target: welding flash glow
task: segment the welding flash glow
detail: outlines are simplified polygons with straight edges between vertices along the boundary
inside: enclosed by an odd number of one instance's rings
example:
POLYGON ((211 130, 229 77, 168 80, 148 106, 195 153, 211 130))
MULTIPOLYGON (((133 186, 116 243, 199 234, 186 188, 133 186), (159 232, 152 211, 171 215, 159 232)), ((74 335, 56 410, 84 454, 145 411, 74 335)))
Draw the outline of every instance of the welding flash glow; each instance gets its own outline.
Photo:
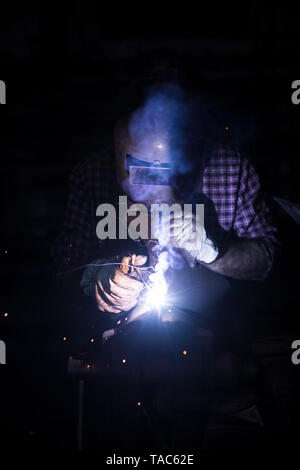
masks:
POLYGON ((164 305, 166 299, 167 289, 167 284, 164 275, 165 271, 169 268, 169 264, 167 260, 168 252, 161 252, 158 258, 158 262, 155 267, 155 272, 149 276, 150 284, 148 292, 146 298, 148 303, 154 308, 158 309, 164 305))
POLYGON ((147 302, 153 307, 158 309, 159 308, 163 305, 165 300, 165 296, 167 289, 162 285, 156 285, 154 284, 149 290, 147 294, 147 302))

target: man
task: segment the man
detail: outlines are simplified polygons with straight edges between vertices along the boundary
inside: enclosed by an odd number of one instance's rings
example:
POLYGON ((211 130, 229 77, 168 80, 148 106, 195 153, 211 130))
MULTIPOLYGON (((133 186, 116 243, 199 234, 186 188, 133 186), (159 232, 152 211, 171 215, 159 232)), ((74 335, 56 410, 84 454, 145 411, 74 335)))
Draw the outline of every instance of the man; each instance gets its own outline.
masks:
POLYGON ((99 310, 113 314, 128 311, 135 305, 144 286, 136 277, 139 268, 143 266, 152 254, 151 248, 139 250, 136 243, 123 249, 120 240, 114 240, 113 257, 106 255, 106 245, 100 242, 96 234, 96 227, 99 219, 96 215, 97 208, 101 203, 117 202, 119 194, 126 194, 132 204, 142 202, 149 208, 154 203, 204 203, 205 209, 204 227, 197 226, 193 217, 188 220, 169 220, 173 229, 168 244, 193 261, 195 274, 204 264, 207 269, 224 276, 245 280, 264 280, 271 271, 276 245, 276 230, 270 222, 269 210, 262 196, 259 178, 250 162, 237 151, 212 141, 203 126, 203 113, 195 116, 195 105, 178 86, 169 83, 164 86, 154 86, 141 106, 128 116, 120 120, 115 129, 114 150, 108 149, 96 158, 85 161, 77 166, 70 176, 70 191, 64 224, 55 249, 55 257, 65 266, 91 265, 85 271, 81 284, 86 294, 95 297, 99 310), (132 274, 124 273, 120 268, 122 256, 129 253, 137 254, 132 274))
MULTIPOLYGON (((167 80, 152 82, 145 99, 115 125, 114 144, 97 155, 77 165, 70 177, 70 189, 64 223, 53 252, 59 273, 68 273, 62 279, 70 279, 72 274, 80 273, 81 281, 72 282, 70 292, 63 291, 69 302, 74 301, 80 283, 84 293, 91 297, 102 314, 95 316, 101 325, 101 332, 111 327, 132 314, 144 290, 144 285, 138 274, 145 267, 157 263, 156 254, 167 250, 172 259, 168 271, 176 279, 170 292, 178 293, 174 306, 183 307, 182 311, 196 312, 196 323, 192 315, 166 328, 165 322, 157 325, 155 315, 147 324, 134 322, 124 335, 116 335, 106 345, 118 365, 119 342, 138 364, 142 383, 138 393, 150 415, 157 398, 166 395, 167 412, 162 408, 154 412, 162 421, 158 426, 161 435, 164 428, 166 441, 175 438, 174 448, 198 448, 209 408, 212 364, 202 352, 210 351, 213 336, 221 352, 220 338, 236 329, 237 317, 229 318, 223 304, 221 314, 227 317, 220 322, 218 316, 211 322, 213 314, 209 301, 206 309, 205 297, 210 286, 212 297, 218 297, 218 283, 226 278, 264 280, 272 269, 277 241, 275 227, 271 224, 269 210, 262 196, 259 179, 251 163, 237 151, 220 143, 214 134, 217 126, 204 111, 202 103, 187 95, 167 75, 167 80), (112 203, 117 209, 120 194, 127 196, 129 209, 135 203, 143 203, 150 213, 152 203, 204 205, 204 226, 196 223, 193 212, 187 219, 170 215, 166 221, 172 228, 169 239, 162 241, 159 233, 148 240, 99 240, 96 231, 99 220, 96 209, 102 204, 112 203), (190 366, 182 367, 182 350, 188 355, 193 350, 193 357, 190 366), (176 401, 184 400, 182 412, 175 409, 176 401), (173 432, 177 421, 180 425, 180 432, 173 432), (179 371, 175 378, 168 375, 173 370, 179 371), (209 316, 207 327, 205 315, 209 316)), ((135 422, 135 414, 131 407, 135 384, 128 393, 117 383, 115 390, 114 408, 118 421, 112 435, 120 447, 129 448, 133 439, 142 438, 144 448, 148 438, 143 442, 145 434, 135 422)), ((225 360, 226 378, 233 375, 231 361, 225 360)), ((103 381, 98 382, 97 397, 103 393, 103 381)), ((101 421, 93 408, 96 428, 101 421)), ((71 322, 78 328, 73 308, 71 322)), ((173 309, 167 322, 174 320, 173 309)), ((244 315, 237 315, 242 322, 244 315)))

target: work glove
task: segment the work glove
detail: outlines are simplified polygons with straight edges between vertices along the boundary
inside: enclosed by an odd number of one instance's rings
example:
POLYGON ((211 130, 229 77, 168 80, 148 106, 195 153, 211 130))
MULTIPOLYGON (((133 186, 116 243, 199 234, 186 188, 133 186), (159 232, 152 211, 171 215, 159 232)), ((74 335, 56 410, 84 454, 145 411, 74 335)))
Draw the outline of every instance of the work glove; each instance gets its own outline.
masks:
POLYGON ((147 256, 137 255, 124 256, 118 264, 119 257, 115 257, 110 260, 94 260, 86 269, 80 284, 84 291, 88 295, 94 295, 96 299, 98 309, 103 312, 116 313, 120 313, 124 311, 128 311, 136 305, 140 293, 144 287, 144 283, 139 280, 140 277, 138 268, 143 266, 147 260, 147 256), (98 266, 102 264, 107 266, 98 266))
POLYGON ((188 260, 192 259, 201 262, 208 264, 213 262, 217 258, 219 251, 213 242, 213 241, 208 238, 204 226, 200 221, 196 220, 196 216, 192 213, 185 214, 185 217, 176 214, 163 218, 160 229, 157 233, 159 243, 164 246, 170 245, 178 249, 182 250, 188 260))

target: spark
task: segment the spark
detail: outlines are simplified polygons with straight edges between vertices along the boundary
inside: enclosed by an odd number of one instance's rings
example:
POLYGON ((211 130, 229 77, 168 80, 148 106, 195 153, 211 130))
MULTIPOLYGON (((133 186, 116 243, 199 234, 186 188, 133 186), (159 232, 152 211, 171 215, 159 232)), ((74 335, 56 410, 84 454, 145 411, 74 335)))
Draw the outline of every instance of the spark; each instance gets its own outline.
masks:
POLYGON ((157 142, 155 146, 157 148, 161 150, 165 148, 165 145, 163 143, 159 142, 157 142))

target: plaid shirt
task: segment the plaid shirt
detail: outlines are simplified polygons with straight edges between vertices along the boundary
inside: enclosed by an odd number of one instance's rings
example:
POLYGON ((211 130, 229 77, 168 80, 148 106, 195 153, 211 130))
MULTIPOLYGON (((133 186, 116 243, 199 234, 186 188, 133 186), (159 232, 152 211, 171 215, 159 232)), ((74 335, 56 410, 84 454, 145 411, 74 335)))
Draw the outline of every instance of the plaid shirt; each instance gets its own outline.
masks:
MULTIPOLYGON (((271 224, 269 210, 262 196, 259 178, 253 167, 246 158, 230 148, 221 146, 215 148, 204 169, 203 176, 199 181, 198 190, 212 203, 217 221, 224 233, 231 233, 240 238, 255 239, 259 241, 264 248, 269 260, 267 275, 273 264, 275 248, 277 243, 276 228, 271 224)), ((54 258, 57 270, 63 271, 73 266, 90 262, 99 248, 99 241, 96 235, 96 225, 99 220, 96 216, 96 209, 99 204, 118 201, 118 189, 115 173, 113 153, 112 149, 108 149, 95 157, 88 159, 76 166, 70 176, 70 188, 63 226, 52 253, 54 258)))

